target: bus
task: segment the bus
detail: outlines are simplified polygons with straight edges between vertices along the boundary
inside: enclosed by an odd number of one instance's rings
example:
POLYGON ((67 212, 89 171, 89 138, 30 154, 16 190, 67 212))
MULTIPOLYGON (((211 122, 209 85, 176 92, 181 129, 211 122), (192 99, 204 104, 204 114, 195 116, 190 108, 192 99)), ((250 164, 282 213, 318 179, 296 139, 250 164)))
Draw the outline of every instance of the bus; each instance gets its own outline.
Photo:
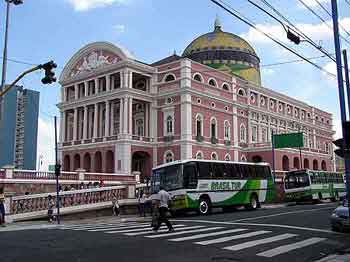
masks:
POLYGON ((213 207, 220 207, 229 209, 236 206, 245 206, 247 209, 254 210, 260 207, 261 203, 273 200, 274 196, 274 184, 270 167, 267 163, 254 163, 223 161, 206 160, 180 160, 161 165, 152 170, 151 183, 151 193, 158 193, 160 186, 169 192, 172 198, 170 209, 172 213, 179 211, 195 210, 200 214, 205 215, 210 213, 213 207))
POLYGON ((299 201, 316 200, 329 199, 335 201, 345 196, 345 191, 344 174, 337 172, 320 171, 312 170, 298 170, 296 171, 287 172, 284 179, 285 200, 290 201, 299 201))

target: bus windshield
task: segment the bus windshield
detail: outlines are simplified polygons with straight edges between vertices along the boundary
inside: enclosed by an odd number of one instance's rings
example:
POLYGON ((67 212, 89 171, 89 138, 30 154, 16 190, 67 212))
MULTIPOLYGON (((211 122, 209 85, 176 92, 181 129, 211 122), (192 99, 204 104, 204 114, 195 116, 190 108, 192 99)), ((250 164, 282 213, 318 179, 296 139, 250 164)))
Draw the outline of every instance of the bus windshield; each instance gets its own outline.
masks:
POLYGON ((152 193, 155 193, 159 191, 161 185, 166 191, 172 190, 179 189, 183 187, 182 165, 178 164, 179 165, 173 165, 153 170, 151 181, 151 189, 152 193))
POLYGON ((303 171, 302 172, 298 171, 299 172, 293 172, 287 173, 286 177, 285 178, 285 188, 288 189, 298 188, 310 186, 309 176, 307 172, 303 171))

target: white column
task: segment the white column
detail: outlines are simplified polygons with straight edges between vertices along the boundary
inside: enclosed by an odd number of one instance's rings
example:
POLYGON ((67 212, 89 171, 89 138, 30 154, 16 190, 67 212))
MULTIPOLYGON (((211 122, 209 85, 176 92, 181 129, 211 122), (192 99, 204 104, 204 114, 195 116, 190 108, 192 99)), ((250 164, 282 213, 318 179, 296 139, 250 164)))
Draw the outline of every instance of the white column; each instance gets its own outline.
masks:
POLYGON ((248 115, 248 124, 247 131, 248 139, 248 143, 251 144, 252 142, 252 132, 251 127, 252 129, 251 124, 251 113, 249 110, 248 115))
POLYGON ((109 129, 109 133, 112 137, 114 134, 114 110, 115 102, 113 101, 111 101, 110 106, 110 120, 109 129))
POLYGON ((145 106, 145 114, 144 129, 144 135, 147 137, 149 137, 149 108, 150 104, 148 103, 146 103, 145 106))
POLYGON ((119 134, 120 134, 124 133, 124 98, 120 98, 120 107, 119 122, 119 134))
POLYGON ((60 141, 61 143, 65 142, 66 138, 65 137, 66 131, 65 133, 66 119, 66 115, 65 111, 61 111, 60 114, 61 114, 60 129, 60 141))
POLYGON ((133 125, 132 120, 132 106, 133 98, 131 97, 130 96, 128 100, 129 104, 128 120, 129 129, 128 130, 129 135, 132 135, 133 134, 132 129, 133 125))
POLYGON ((124 107, 123 114, 124 112, 123 117, 123 133, 126 134, 128 133, 128 111, 129 113, 128 104, 128 98, 126 97, 124 97, 124 107))
POLYGON ((73 141, 76 141, 77 140, 78 120, 78 108, 74 108, 74 112, 73 125, 73 141))
POLYGON ((95 94, 98 94, 99 92, 99 83, 98 78, 96 78, 94 79, 95 83, 95 94))
POLYGON ((192 157, 192 147, 191 143, 192 139, 192 114, 191 95, 189 94, 182 94, 181 97, 181 140, 185 141, 185 142, 181 144, 180 148, 181 152, 181 159, 191 159, 192 157))
POLYGON ((124 88, 128 88, 129 81, 128 74, 129 76, 128 72, 129 70, 127 69, 123 69, 125 70, 122 70, 121 74, 122 78, 121 87, 124 88))
MULTIPOLYGON (((158 141, 157 140, 157 136, 158 136, 157 132, 158 118, 157 113, 156 102, 152 102, 150 105, 150 137, 154 139, 154 142, 158 141)), ((162 122, 161 124, 163 124, 162 122)))
POLYGON ((98 106, 97 102, 94 106, 94 123, 93 134, 93 138, 97 138, 98 134, 97 130, 98 132, 98 106))
POLYGON ((84 109, 84 114, 83 129, 83 139, 85 140, 87 139, 88 123, 88 106, 85 106, 84 109))
POLYGON ((105 122, 105 132, 104 136, 107 137, 109 136, 109 132, 110 120, 110 105, 109 101, 106 101, 105 104, 106 104, 106 108, 105 113, 106 111, 105 122))
POLYGON ((107 75, 105 76, 106 78, 106 90, 107 92, 111 90, 110 79, 111 79, 111 75, 107 75))
POLYGON ((84 94, 86 98, 88 95, 88 83, 86 80, 84 83, 84 88, 85 94, 84 94))
POLYGON ((77 100, 79 96, 79 89, 78 84, 75 84, 74 86, 75 96, 75 100, 77 100))
POLYGON ((132 88, 132 82, 133 76, 133 72, 129 70, 128 79, 127 77, 128 81, 129 79, 128 88, 132 88))
POLYGON ((103 122, 102 124, 103 116, 103 104, 101 104, 99 109, 99 113, 98 128, 99 126, 98 131, 98 137, 103 137, 104 135, 103 133, 102 135, 103 127, 103 122))
POLYGON ((66 102, 66 88, 64 85, 61 90, 61 100, 62 102, 66 102))

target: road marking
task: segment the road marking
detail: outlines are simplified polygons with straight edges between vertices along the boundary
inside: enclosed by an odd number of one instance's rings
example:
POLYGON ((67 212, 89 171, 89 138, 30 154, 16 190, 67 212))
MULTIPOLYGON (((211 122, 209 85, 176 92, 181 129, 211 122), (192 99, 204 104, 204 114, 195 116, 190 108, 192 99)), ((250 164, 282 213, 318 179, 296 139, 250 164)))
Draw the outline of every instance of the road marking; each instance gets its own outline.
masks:
POLYGON ((241 219, 235 220, 231 222, 238 222, 250 220, 254 220, 262 218, 268 218, 277 216, 281 216, 291 214, 303 213, 308 212, 313 212, 321 210, 330 209, 334 209, 334 207, 329 207, 325 208, 320 208, 308 210, 300 210, 296 211, 284 212, 276 214, 267 215, 263 216, 253 217, 241 219))
MULTIPOLYGON (((151 225, 147 225, 150 227, 148 228, 146 228, 130 229, 123 230, 111 231, 104 232, 107 233, 111 234, 118 233, 122 233, 137 232, 145 230, 151 231, 153 229, 149 226, 151 225)), ((178 227, 182 227, 186 225, 180 224, 172 226, 175 228, 178 227)), ((160 228, 167 228, 164 226, 162 227, 160 228)))
POLYGON ((129 225, 121 226, 117 226, 113 225, 107 226, 108 225, 104 226, 100 226, 90 227, 92 226, 86 227, 81 227, 71 228, 71 230, 92 230, 102 228, 131 228, 146 227, 151 225, 147 223, 147 224, 138 225, 134 225, 128 226, 129 225))
POLYGON ((325 238, 320 238, 314 237, 316 238, 310 238, 306 240, 302 241, 287 245, 280 246, 276 248, 260 253, 256 254, 259 256, 268 257, 272 257, 291 251, 296 249, 303 248, 307 246, 312 245, 325 240, 325 238))
POLYGON ((86 231, 92 232, 96 232, 110 230, 119 230, 119 229, 121 230, 133 228, 143 228, 148 227, 151 225, 149 224, 143 224, 145 225, 133 226, 115 226, 105 227, 94 229, 90 229, 86 231))
POLYGON ((288 234, 284 234, 272 237, 261 239, 250 241, 232 246, 224 247, 223 249, 232 251, 236 251, 247 248, 268 243, 270 243, 286 239, 297 236, 296 234, 290 234, 286 233, 288 234))
MULTIPOLYGON (((150 234, 152 233, 153 235, 153 232, 147 231, 145 232, 128 233, 124 233, 124 235, 131 236, 136 236, 141 235, 150 234)), ((199 228, 203 228, 205 226, 192 226, 190 227, 185 227, 177 228, 176 231, 180 230, 182 231, 186 230, 190 230, 199 228)), ((167 227, 166 229, 158 230, 158 232, 166 232, 168 231, 167 227)))
POLYGON ((61 229, 88 229, 99 228, 111 226, 118 227, 134 226, 141 225, 145 225, 150 223, 141 223, 139 224, 106 224, 88 225, 72 225, 66 226, 66 225, 61 229))
POLYGON ((269 233, 272 231, 254 231, 256 232, 252 232, 244 234, 230 236, 218 238, 210 240, 203 241, 199 242, 195 242, 195 244, 203 245, 207 245, 221 243, 233 240, 244 238, 246 238, 263 234, 269 233))
POLYGON ((164 234, 160 234, 148 236, 145 237, 149 238, 155 238, 171 236, 184 234, 193 233, 209 231, 218 229, 222 229, 224 227, 212 227, 210 228, 198 229, 186 231, 178 232, 168 233, 164 234))
POLYGON ((168 240, 171 241, 178 242, 183 241, 190 240, 207 237, 221 235, 230 233, 234 233, 248 230, 246 229, 230 229, 232 230, 228 230, 217 232, 201 234, 190 236, 178 238, 170 239, 168 240))
POLYGON ((181 219, 175 219, 177 220, 172 220, 170 221, 177 222, 190 222, 214 224, 227 225, 231 225, 250 226, 256 226, 273 227, 286 228, 291 229, 295 229, 309 231, 327 233, 340 235, 341 233, 336 232, 329 230, 313 228, 302 227, 296 226, 286 225, 274 224, 258 223, 254 223, 226 222, 217 221, 203 220, 199 220, 181 219))

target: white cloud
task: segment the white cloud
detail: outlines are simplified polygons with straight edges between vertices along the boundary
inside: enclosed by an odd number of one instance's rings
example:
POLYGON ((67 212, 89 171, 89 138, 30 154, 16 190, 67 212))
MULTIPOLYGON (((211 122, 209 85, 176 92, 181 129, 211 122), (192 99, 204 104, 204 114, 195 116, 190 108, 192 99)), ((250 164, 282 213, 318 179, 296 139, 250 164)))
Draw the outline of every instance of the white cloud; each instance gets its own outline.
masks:
MULTIPOLYGON (((332 21, 328 20, 326 25, 325 23, 313 24, 305 24, 307 23, 296 24, 296 27, 309 37, 313 39, 316 42, 320 40, 328 40, 333 37, 333 33, 329 26, 332 28, 332 21)), ((291 42, 287 39, 285 30, 283 28, 280 24, 257 24, 256 27, 262 31, 271 35, 275 38, 277 38, 283 42, 291 42)), ((270 39, 258 31, 251 27, 248 32, 243 33, 241 36, 250 42, 265 44, 266 43, 271 43, 270 39)), ((350 28, 350 18, 346 17, 339 20, 340 24, 341 23, 344 28, 350 28)))
POLYGON ((123 4, 128 2, 130 0, 66 0, 74 7, 75 11, 86 11, 92 9, 101 7, 105 7, 109 5, 111 5, 115 3, 123 4))
POLYGON ((125 25, 119 24, 118 25, 114 25, 113 28, 116 33, 120 34, 125 32, 125 25))
POLYGON ((42 170, 48 170, 48 165, 50 164, 54 164, 55 162, 55 146, 54 141, 55 143, 54 134, 54 123, 51 119, 51 121, 47 121, 39 117, 38 122, 38 133, 37 152, 37 156, 38 160, 42 155, 42 164, 40 168, 42 170))
POLYGON ((262 71, 263 75, 271 75, 275 73, 275 70, 274 70, 270 68, 263 68, 262 71))
POLYGON ((339 119, 334 119, 333 122, 333 130, 336 132, 334 136, 334 139, 337 139, 342 137, 342 131, 341 120, 339 119))

